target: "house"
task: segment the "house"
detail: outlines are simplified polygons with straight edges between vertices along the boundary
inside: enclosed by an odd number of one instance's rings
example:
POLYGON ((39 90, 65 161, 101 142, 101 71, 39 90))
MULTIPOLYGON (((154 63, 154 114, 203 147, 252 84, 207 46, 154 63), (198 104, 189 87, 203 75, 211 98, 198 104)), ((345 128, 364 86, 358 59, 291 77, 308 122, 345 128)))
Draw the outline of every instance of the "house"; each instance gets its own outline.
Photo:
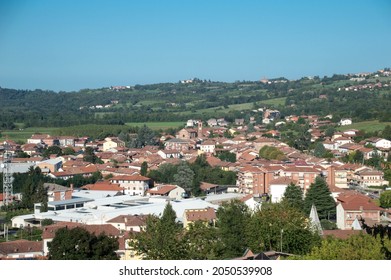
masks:
POLYGON ((57 157, 57 158, 45 160, 39 163, 37 163, 37 167, 39 167, 42 171, 43 173, 47 173, 51 172, 51 173, 59 171, 62 168, 63 160, 61 157, 57 157))
POLYGON ((69 147, 74 147, 75 145, 76 138, 72 136, 60 136, 59 138, 58 136, 59 145, 62 147, 66 147, 71 146, 69 147))
POLYGON ((239 126, 244 125, 244 119, 242 118, 238 119, 235 119, 235 125, 239 126))
POLYGON ((177 150, 171 149, 173 150, 159 150, 157 153, 157 154, 162 157, 161 158, 165 159, 170 158, 181 158, 181 152, 177 150))
POLYGON ((27 139, 27 143, 30 144, 39 144, 44 143, 44 140, 52 137, 48 134, 34 134, 29 138, 27 139))
POLYGON ((124 193, 126 194, 135 195, 139 195, 144 196, 149 187, 150 178, 139 175, 123 175, 121 176, 116 176, 110 179, 110 182, 115 184, 119 184, 121 186, 120 187, 124 188, 124 193))
POLYGON ((50 201, 54 201, 67 200, 72 198, 73 189, 71 188, 64 187, 64 186, 52 183, 44 183, 44 185, 43 186, 47 193, 49 203, 50 201))
POLYGON ((384 174, 382 171, 374 170, 368 168, 368 169, 361 170, 357 172, 356 173, 356 174, 361 185, 366 186, 380 186, 387 185, 390 183, 389 182, 384 180, 384 174))
POLYGON ((121 140, 117 137, 107 137, 104 142, 103 145, 103 149, 102 149, 104 152, 112 149, 122 148, 125 147, 125 142, 121 140))
POLYGON ((340 126, 345 126, 350 125, 352 124, 352 120, 349 118, 342 118, 339 123, 340 126))
POLYGON ((172 199, 178 200, 182 199, 185 195, 186 191, 182 188, 176 185, 166 185, 162 184, 148 190, 147 193, 148 196, 166 196, 172 199))
POLYGON ((390 149, 391 147, 391 141, 381 138, 372 137, 372 138, 367 139, 366 144, 370 144, 376 147, 376 148, 385 149, 390 149))
POLYGON ((216 119, 214 118, 212 118, 208 120, 207 121, 208 126, 213 127, 218 125, 218 123, 216 119))
POLYGON ((267 195, 259 195, 247 194, 247 195, 241 198, 240 201, 244 203, 250 210, 254 212, 260 209, 262 204, 262 202, 266 202, 267 195))
POLYGON ((9 241, 0 243, 0 259, 39 259, 44 256, 43 245, 43 241, 31 241, 23 239, 19 239, 21 240, 9 241))
POLYGON ((189 150, 194 146, 194 142, 188 139, 185 139, 173 138, 168 140, 164 143, 166 151, 167 150, 188 151, 189 150))
POLYGON ((106 223, 110 224, 118 229, 122 231, 126 231, 139 232, 144 228, 146 227, 146 220, 147 222, 148 215, 120 215, 116 217, 107 221, 106 223))
POLYGON ((101 191, 115 191, 119 193, 123 193, 124 191, 124 187, 121 187, 120 184, 113 183, 106 181, 99 181, 94 184, 88 184, 81 187, 82 190, 101 191))
POLYGON ((216 142, 212 140, 206 140, 200 144, 200 149, 203 153, 212 154, 215 152, 216 144, 216 142))
POLYGON ((210 207, 203 209, 185 209, 183 216, 183 227, 187 229, 189 229, 190 225, 193 224, 198 221, 201 221, 207 224, 215 225, 216 219, 216 213, 214 208, 210 207))
POLYGON ((337 198, 337 205, 336 209, 337 215, 337 225, 339 229, 352 229, 354 220, 357 219, 363 218, 368 225, 372 225, 380 222, 381 211, 385 211, 378 206, 368 197, 357 192, 349 191, 340 194, 337 198))

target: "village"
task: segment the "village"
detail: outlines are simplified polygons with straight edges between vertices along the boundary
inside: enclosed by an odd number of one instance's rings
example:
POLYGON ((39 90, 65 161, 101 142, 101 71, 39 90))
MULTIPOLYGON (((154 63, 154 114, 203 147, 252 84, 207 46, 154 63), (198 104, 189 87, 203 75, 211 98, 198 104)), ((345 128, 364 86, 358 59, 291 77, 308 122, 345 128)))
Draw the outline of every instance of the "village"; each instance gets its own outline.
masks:
MULTIPOLYGON (((15 173, 26 173, 32 168, 38 167, 49 178, 66 180, 78 176, 89 177, 98 171, 104 179, 77 188, 45 183, 48 200, 47 211, 41 211, 41 203, 34 203, 34 213, 12 217, 12 228, 43 228, 42 241, 20 240, 0 243, 0 258, 44 258, 48 253, 48 244, 54 237, 56 230, 62 227, 74 227, 81 226, 94 233, 103 232, 119 238, 120 248, 117 253, 121 259, 137 259, 141 258, 129 245, 128 231, 139 232, 145 225, 148 215, 161 215, 167 203, 171 204, 180 223, 186 228, 197 220, 215 222, 217 210, 222 203, 236 199, 242 201, 253 211, 262 207, 262 203, 277 203, 282 200, 286 189, 290 184, 298 185, 305 195, 318 176, 324 178, 336 203, 334 218, 338 230, 324 230, 322 234, 346 237, 362 230, 358 219, 363 218, 368 224, 390 223, 390 211, 380 207, 371 199, 379 197, 379 192, 368 188, 388 186, 389 182, 384 180, 384 172, 360 163, 344 163, 340 157, 360 150, 365 160, 379 154, 386 159, 391 148, 391 141, 379 138, 370 138, 355 144, 353 139, 358 130, 336 130, 332 137, 325 137, 320 125, 331 122, 322 120, 317 116, 300 116, 310 124, 311 142, 324 137, 323 145, 334 157, 320 158, 293 148, 280 141, 278 130, 267 131, 264 125, 257 125, 253 118, 247 123, 242 119, 236 119, 233 125, 222 119, 197 120, 188 120, 185 127, 173 135, 162 135, 158 140, 161 146, 145 146, 141 148, 129 148, 117 137, 108 137, 101 141, 69 136, 53 136, 46 134, 33 134, 23 146, 8 139, 0 147, 11 155, 10 169, 15 173), (143 163, 149 170, 154 170, 167 163, 194 162, 202 154, 210 166, 237 173, 235 185, 221 185, 202 181, 200 187, 202 194, 196 197, 190 195, 184 187, 152 181, 142 170, 143 163), (43 157, 42 150, 54 146, 64 149, 72 149, 75 153, 71 155, 50 155, 48 159, 43 157), (273 147, 283 155, 280 160, 260 158, 260 150, 265 147, 273 147), (100 163, 92 163, 83 160, 86 148, 92 149, 100 163), (217 155, 223 151, 235 154, 235 161, 222 161, 217 155), (21 151, 30 157, 20 158, 12 157, 21 151), (44 222, 49 220, 54 224, 44 226, 44 222), (251 132, 247 131, 250 123, 254 128, 251 132)), ((263 115, 263 124, 273 121, 279 116, 278 110, 264 110, 263 115)), ((1 204, 7 203, 7 199, 14 201, 21 200, 20 193, 13 193, 11 198, 1 194, 1 204)), ((282 122, 298 122, 299 116, 288 116, 282 122)), ((353 122, 349 119, 342 119, 338 125, 342 127, 353 122)))

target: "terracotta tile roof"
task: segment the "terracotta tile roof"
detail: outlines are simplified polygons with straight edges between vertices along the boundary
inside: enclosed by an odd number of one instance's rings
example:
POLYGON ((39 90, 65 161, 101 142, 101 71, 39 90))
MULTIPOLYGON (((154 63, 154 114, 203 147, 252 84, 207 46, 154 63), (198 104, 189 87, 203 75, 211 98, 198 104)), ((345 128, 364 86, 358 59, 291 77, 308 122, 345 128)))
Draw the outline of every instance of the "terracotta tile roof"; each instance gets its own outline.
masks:
POLYGON ((200 187, 201 190, 206 191, 211 189, 212 188, 216 188, 218 185, 205 182, 201 182, 200 187))
POLYGON ((342 239, 346 239, 353 235, 362 234, 360 233, 365 234, 365 231, 357 230, 323 230, 323 237, 332 236, 336 238, 342 239))
POLYGON ((169 195, 167 194, 178 187, 174 185, 165 185, 157 189, 152 189, 147 191, 147 193, 154 195, 169 195))
POLYGON ((113 226, 109 224, 97 225, 89 225, 77 223, 69 222, 62 222, 52 225, 51 225, 44 227, 42 235, 42 239, 50 239, 54 238, 55 234, 58 229, 66 227, 70 229, 77 228, 75 227, 80 227, 85 229, 92 234, 98 235, 100 234, 104 234, 110 236, 114 236, 116 237, 120 235, 120 230, 117 229, 113 226))
POLYGON ((110 181, 118 180, 129 181, 148 181, 151 179, 149 178, 144 176, 138 175, 119 175, 121 176, 116 176, 110 179, 110 181))
POLYGON ((280 184, 286 185, 284 184, 288 185, 292 183, 294 184, 298 184, 296 183, 298 182, 288 177, 280 177, 275 179, 274 179, 269 182, 270 185, 278 185, 276 184, 282 185, 280 184))
POLYGON ((346 192, 342 193, 337 197, 337 201, 341 203, 343 208, 343 209, 347 210, 358 211, 362 210, 367 211, 382 211, 383 209, 375 204, 370 198, 360 193, 351 191, 352 192, 346 192))
POLYGON ((128 227, 141 227, 146 225, 146 221, 149 216, 147 215, 121 215, 107 221, 107 223, 123 223, 128 227))
POLYGON ((122 187, 120 187, 120 184, 117 184, 106 181, 101 181, 103 182, 97 182, 94 184, 88 184, 84 186, 81 187, 81 189, 96 191, 116 191, 121 192, 125 189, 122 187))
POLYGON ((220 159, 213 156, 208 156, 210 157, 206 157, 206 161, 208 162, 210 166, 215 167, 217 166, 221 166, 223 162, 220 159))
POLYGON ((214 208, 208 208, 204 209, 186 209, 185 212, 186 217, 187 221, 210 221, 216 219, 216 215, 215 210, 214 208))
POLYGON ((20 240, 11 241, 5 242, 1 242, 0 245, 0 254, 9 255, 7 254, 21 253, 42 252, 43 254, 43 241, 30 241, 22 239, 20 240))

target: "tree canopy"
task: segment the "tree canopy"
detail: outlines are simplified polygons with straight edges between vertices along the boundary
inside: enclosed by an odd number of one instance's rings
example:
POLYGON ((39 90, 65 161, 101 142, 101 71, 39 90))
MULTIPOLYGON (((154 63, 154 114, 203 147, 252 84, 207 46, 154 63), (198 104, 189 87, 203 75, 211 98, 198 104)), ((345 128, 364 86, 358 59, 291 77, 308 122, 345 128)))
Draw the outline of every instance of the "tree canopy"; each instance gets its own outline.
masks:
POLYGON ((319 176, 315 178, 315 182, 311 184, 309 189, 306 194, 304 201, 304 209, 307 214, 309 214, 313 204, 315 205, 318 213, 319 219, 328 219, 331 215, 335 215, 336 207, 334 200, 331 195, 331 193, 325 180, 319 176))
POLYGON ((115 238, 107 236, 102 234, 97 236, 80 227, 69 229, 65 227, 57 230, 54 239, 48 244, 49 250, 49 259, 54 260, 116 260, 118 257, 115 251, 119 248, 118 240, 115 238))

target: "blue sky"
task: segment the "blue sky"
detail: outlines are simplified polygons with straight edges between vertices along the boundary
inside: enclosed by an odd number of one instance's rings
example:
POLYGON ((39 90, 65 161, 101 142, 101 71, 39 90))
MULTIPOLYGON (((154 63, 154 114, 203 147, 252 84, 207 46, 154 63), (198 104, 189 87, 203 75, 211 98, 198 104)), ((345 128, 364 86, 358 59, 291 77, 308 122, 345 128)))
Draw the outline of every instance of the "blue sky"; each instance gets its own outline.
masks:
POLYGON ((321 76, 342 73, 369 72, 391 66, 391 1, 385 0, 362 1, 358 0, 282 1, 244 0, 236 1, 210 0, 154 1, 150 0, 136 1, 41 0, 34 1, 0 0, 0 87, 23 89, 79 90, 85 88, 96 88, 114 85, 129 85, 177 81, 194 77, 229 82, 240 80, 258 80, 263 77, 274 78, 283 76, 290 79, 317 75, 321 76))

